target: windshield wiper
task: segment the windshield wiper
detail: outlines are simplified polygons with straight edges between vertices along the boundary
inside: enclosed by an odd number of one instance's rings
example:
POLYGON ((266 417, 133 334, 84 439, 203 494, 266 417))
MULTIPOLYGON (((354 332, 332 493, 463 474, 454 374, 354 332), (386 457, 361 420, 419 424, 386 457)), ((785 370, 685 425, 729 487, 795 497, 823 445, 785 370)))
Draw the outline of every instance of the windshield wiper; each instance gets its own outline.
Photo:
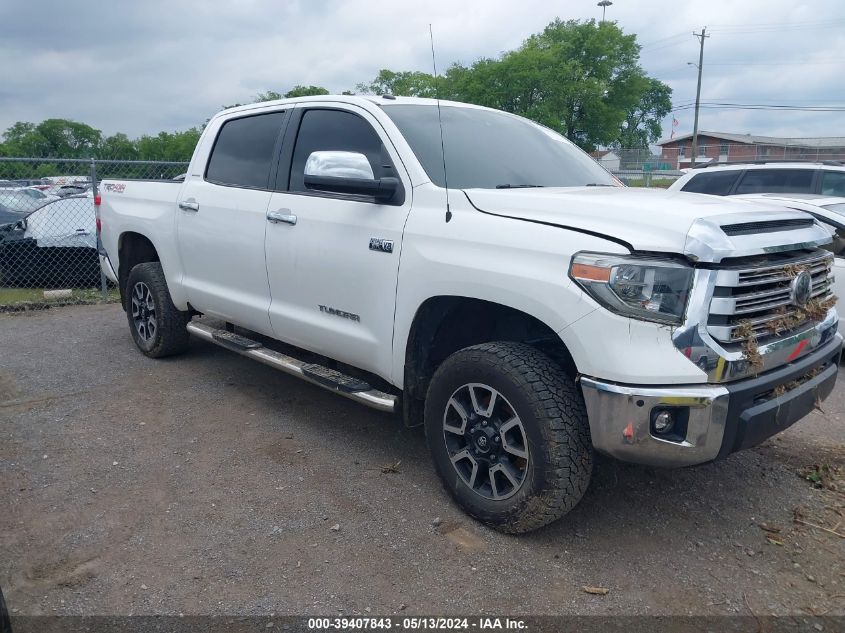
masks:
POLYGON ((587 183, 587 184, 583 186, 590 187, 613 187, 617 185, 615 185, 603 183, 587 183))
POLYGON ((544 185, 530 184, 498 184, 495 189, 501 189, 522 188, 542 188, 544 185))

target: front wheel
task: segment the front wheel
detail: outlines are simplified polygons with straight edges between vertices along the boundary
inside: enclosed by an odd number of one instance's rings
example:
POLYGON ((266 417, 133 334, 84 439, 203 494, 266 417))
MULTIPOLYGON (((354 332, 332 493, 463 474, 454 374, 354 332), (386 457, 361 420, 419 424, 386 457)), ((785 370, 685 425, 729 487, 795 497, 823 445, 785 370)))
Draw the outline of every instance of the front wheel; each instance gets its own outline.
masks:
POLYGON ((182 353, 188 348, 189 334, 186 327, 190 317, 188 312, 178 310, 172 302, 161 265, 157 262, 148 262, 135 265, 129 273, 126 289, 126 311, 132 337, 139 349, 146 355, 153 358, 158 358, 182 353))
POLYGON ((475 518, 503 532, 518 533, 531 531, 560 518, 577 504, 588 487, 592 470, 592 449, 584 404, 575 384, 549 357, 532 347, 520 343, 501 342, 483 344, 460 350, 445 360, 432 377, 425 404, 425 426, 427 441, 438 473, 445 487, 461 508, 475 518))

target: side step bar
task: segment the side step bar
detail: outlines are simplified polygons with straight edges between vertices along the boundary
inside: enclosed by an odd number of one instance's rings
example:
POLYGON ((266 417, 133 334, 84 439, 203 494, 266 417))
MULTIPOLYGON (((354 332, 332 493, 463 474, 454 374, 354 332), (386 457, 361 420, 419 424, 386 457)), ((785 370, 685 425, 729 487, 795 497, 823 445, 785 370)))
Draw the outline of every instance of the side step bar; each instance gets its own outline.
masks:
POLYGON ((188 331, 199 338, 218 345, 316 385, 383 412, 394 412, 398 398, 394 395, 388 394, 373 388, 366 382, 321 365, 305 362, 268 348, 258 342, 222 329, 215 328, 201 323, 191 322, 187 326, 188 331))

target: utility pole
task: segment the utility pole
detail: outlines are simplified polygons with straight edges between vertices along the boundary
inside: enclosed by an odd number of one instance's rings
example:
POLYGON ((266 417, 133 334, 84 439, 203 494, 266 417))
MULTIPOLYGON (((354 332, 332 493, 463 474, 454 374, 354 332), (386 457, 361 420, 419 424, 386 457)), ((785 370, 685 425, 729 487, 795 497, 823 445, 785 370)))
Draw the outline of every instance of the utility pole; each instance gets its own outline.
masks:
POLYGON ((697 88, 695 105, 694 124, 691 161, 690 166, 694 168, 698 149, 698 126, 701 86, 703 63, 704 41, 711 36, 706 35, 706 27, 703 27, 700 34, 694 32, 693 35, 700 40, 700 51, 699 62, 697 66, 698 70, 697 88))

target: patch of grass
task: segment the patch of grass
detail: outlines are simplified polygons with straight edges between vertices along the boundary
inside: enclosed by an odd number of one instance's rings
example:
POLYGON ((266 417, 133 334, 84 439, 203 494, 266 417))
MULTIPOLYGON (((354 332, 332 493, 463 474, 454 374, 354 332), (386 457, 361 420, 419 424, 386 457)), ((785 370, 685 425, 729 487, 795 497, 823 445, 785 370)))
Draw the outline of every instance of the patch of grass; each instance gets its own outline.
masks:
POLYGON ((625 180, 626 185, 630 187, 637 187, 642 188, 646 187, 651 188, 657 188, 666 189, 672 184, 673 180, 657 179, 652 179, 650 184, 647 184, 647 180, 643 178, 644 179, 629 179, 625 180))
MULTIPOLYGON (((45 288, 16 288, 0 287, 0 308, 4 308, 10 311, 25 310, 30 308, 35 309, 54 306, 90 304, 103 302, 101 290, 97 288, 82 288, 72 289, 71 297, 55 299, 46 299, 43 295, 45 288)), ((110 303, 119 301, 119 291, 115 288, 109 288, 106 301, 110 303)))
POLYGON ((23 302, 38 301, 43 301, 43 289, 39 288, 0 288, 0 305, 9 305, 23 302))

